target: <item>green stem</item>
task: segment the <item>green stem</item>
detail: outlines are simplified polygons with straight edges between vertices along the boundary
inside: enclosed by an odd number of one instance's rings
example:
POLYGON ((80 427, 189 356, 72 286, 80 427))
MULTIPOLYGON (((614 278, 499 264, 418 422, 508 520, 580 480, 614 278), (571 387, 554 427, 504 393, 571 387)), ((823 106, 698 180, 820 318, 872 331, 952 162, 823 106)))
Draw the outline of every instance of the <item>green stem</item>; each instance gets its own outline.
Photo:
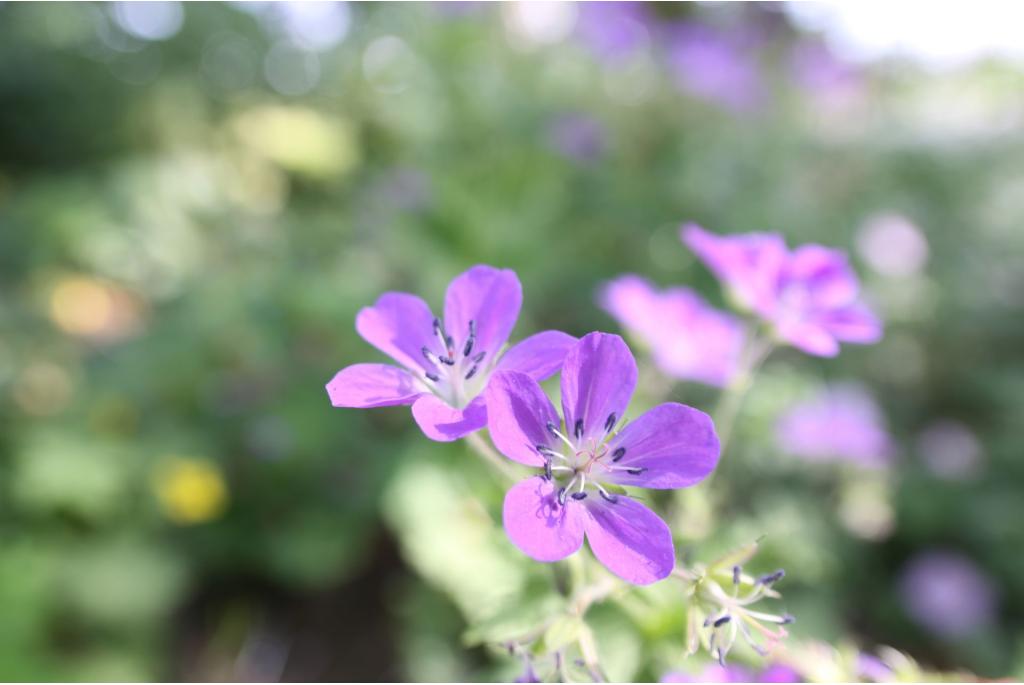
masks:
POLYGON ((521 476, 508 460, 503 457, 486 442, 481 436, 478 431, 467 436, 466 441, 474 451, 504 479, 510 482, 517 482, 521 480, 521 476))

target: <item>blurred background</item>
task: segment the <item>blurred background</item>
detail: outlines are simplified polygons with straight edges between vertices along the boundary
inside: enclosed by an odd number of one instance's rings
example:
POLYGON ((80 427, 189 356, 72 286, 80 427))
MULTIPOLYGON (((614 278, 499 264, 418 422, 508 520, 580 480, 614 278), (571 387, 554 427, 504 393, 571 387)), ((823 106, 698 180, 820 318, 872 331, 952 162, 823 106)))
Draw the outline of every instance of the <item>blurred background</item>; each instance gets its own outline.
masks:
MULTIPOLYGON (((485 647, 495 620, 550 593, 550 569, 521 557, 497 526, 502 487, 464 446, 430 443, 403 409, 332 410, 323 386, 342 365, 384 359, 353 331, 354 313, 386 289, 415 291, 439 309, 447 281, 476 262, 514 268, 524 284, 525 302, 514 340, 542 328, 619 330, 593 299, 600 283, 626 271, 664 286, 684 283, 724 307, 718 285, 677 239, 678 224, 692 219, 717 232, 780 230, 791 245, 812 240, 848 250, 887 328, 884 341, 823 361, 783 349, 769 360, 747 400, 713 491, 695 489, 674 525, 681 553, 700 559, 763 535, 762 571, 785 567, 784 606, 798 617, 791 640, 897 647, 932 669, 963 669, 982 677, 1024 677, 1024 462, 1019 431, 1024 419, 1024 90, 1019 23, 1013 4, 863 5, 194 3, 0 4, 0 677, 7 680, 488 680, 514 677, 519 666, 485 647)), ((600 607, 591 616, 611 677, 653 679, 682 663, 682 597, 600 607)), ((717 393, 699 385, 650 383, 642 391, 671 397, 710 411, 717 393)))

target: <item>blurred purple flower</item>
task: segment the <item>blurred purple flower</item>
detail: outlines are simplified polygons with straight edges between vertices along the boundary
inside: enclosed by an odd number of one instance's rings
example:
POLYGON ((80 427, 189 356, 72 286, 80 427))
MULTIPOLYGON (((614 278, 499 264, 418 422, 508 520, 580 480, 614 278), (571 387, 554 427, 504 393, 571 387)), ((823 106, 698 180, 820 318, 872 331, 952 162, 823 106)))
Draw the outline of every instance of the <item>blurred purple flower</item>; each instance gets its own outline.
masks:
POLYGON ((565 158, 585 163, 594 161, 602 155, 606 146, 606 131, 600 122, 588 116, 579 114, 568 114, 556 118, 548 128, 548 139, 550 147, 565 158))
POLYGON ((869 681, 882 683, 894 680, 894 674, 891 668, 880 659, 872 654, 865 652, 860 652, 857 657, 856 667, 858 676, 869 681))
POLYGON ((735 112, 750 111, 764 99, 764 91, 757 61, 749 37, 721 31, 706 25, 691 23, 680 23, 667 30, 668 52, 668 64, 679 87, 686 92, 735 112))
POLYGON ((686 224, 681 231, 681 239, 720 280, 741 308, 754 312, 771 324, 777 337, 809 354, 830 357, 838 354, 840 342, 867 344, 877 342, 882 336, 881 322, 859 299, 859 282, 844 252, 809 243, 790 251, 780 235, 773 233, 754 233, 726 236, 715 235, 694 224, 686 224))
POLYGON ((518 317, 522 300, 521 286, 515 272, 478 264, 454 279, 447 288, 443 319, 435 318, 426 302, 412 294, 396 292, 383 293, 373 306, 361 309, 356 318, 356 330, 365 340, 395 360, 400 366, 372 363, 351 365, 338 372, 326 386, 333 407, 370 408, 411 404, 414 418, 426 436, 437 441, 452 441, 480 429, 488 422, 483 392, 493 371, 500 369, 516 370, 540 381, 560 370, 564 356, 576 339, 560 331, 545 331, 529 337, 501 353, 518 317))
POLYGON ((809 461, 846 461, 870 468, 880 468, 889 463, 893 455, 893 446, 880 409, 868 393, 859 386, 846 384, 824 390, 810 400, 792 407, 778 422, 776 431, 777 439, 783 451, 809 461))
POLYGON ((604 284, 598 294, 599 305, 633 335, 650 348, 653 360, 660 370, 679 379, 696 381, 719 387, 727 385, 737 369, 744 338, 743 328, 739 320, 710 306, 694 292, 686 288, 678 287, 658 291, 650 282, 636 275, 626 274, 604 284))
POLYGON ((525 465, 543 469, 543 474, 522 481, 507 492, 503 507, 504 528, 512 542, 529 557, 548 563, 577 553, 586 537, 594 554, 610 571, 630 583, 645 585, 666 578, 674 568, 675 558, 671 531, 658 515, 626 494, 615 494, 604 485, 672 489, 688 487, 702 481, 716 466, 720 448, 711 419, 705 413, 678 403, 665 403, 650 409, 617 431, 637 382, 637 366, 629 349, 619 336, 592 332, 578 341, 567 353, 561 375, 561 396, 565 430, 560 430, 562 419, 535 379, 515 371, 498 371, 486 390, 489 432, 496 448, 508 458, 525 465))
POLYGON ((800 676, 791 667, 781 664, 774 664, 770 665, 759 673, 754 673, 747 669, 733 664, 722 665, 712 664, 705 667, 700 674, 694 675, 678 671, 669 672, 663 676, 660 682, 665 683, 746 683, 750 682, 771 683, 792 683, 801 682, 800 676))
POLYGON ((981 446, 976 436, 966 425, 954 420, 939 420, 926 427, 918 437, 917 444, 918 453, 931 473, 941 478, 949 480, 959 480, 971 477, 979 471, 982 455, 981 446))
POLYGON ((899 584, 903 606, 912 619, 931 632, 948 639, 965 637, 992 623, 996 610, 996 592, 990 580, 968 557, 955 552, 935 550, 919 554, 904 569, 899 584))
POLYGON ((645 6, 639 2, 608 1, 610 2, 580 2, 576 30, 583 43, 600 59, 610 62, 626 59, 644 46, 648 42, 650 16, 645 6))
POLYGON ((856 91, 861 87, 861 76, 854 67, 836 57, 825 44, 815 41, 803 41, 796 45, 790 55, 790 67, 795 84, 811 94, 827 97, 837 96, 841 97, 856 91))

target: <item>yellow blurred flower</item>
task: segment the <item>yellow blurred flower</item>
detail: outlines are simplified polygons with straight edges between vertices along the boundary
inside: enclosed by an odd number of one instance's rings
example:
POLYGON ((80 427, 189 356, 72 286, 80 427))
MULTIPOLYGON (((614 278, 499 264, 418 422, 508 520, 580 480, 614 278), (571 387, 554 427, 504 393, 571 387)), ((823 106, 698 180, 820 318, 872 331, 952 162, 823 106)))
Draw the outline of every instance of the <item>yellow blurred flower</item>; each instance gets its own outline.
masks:
POLYGON ((60 279, 54 286, 50 296, 49 309, 50 318, 62 331, 74 336, 100 341, 111 341, 125 338, 138 331, 141 326, 141 306, 137 298, 121 287, 87 276, 68 276, 60 279))
POLYGON ((360 155, 356 133, 348 120, 337 117, 327 117, 312 109, 300 107, 272 106, 268 105, 250 109, 235 117, 232 123, 233 130, 247 147, 286 170, 317 178, 329 178, 346 173, 359 164, 360 155))
POLYGON ((189 525, 203 523, 219 517, 226 509, 228 498, 227 486, 218 466, 205 459, 186 457, 172 457, 161 463, 154 473, 153 487, 163 512, 168 519, 180 525, 189 525))

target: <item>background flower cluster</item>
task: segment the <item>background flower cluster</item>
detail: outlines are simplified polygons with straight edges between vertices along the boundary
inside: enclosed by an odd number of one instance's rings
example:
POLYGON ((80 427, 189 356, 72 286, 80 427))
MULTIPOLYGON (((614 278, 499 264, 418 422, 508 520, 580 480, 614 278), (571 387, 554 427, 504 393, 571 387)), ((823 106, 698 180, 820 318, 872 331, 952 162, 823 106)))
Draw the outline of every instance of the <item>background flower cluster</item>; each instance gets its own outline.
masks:
MULTIPOLYGON (((900 54, 867 63, 846 61, 805 16, 783 6, 514 4, 167 4, 0 5, 0 576, 4 613, 0 673, 5 679, 319 679, 498 680, 519 677, 523 663, 492 645, 561 605, 561 574, 520 554, 499 526, 504 489, 462 443, 428 442, 403 407, 362 412, 336 411, 324 400, 323 383, 344 362, 373 361, 351 322, 384 291, 416 292, 437 307, 452 276, 482 262, 514 269, 530 290, 510 340, 543 330, 621 332, 640 362, 634 415, 667 399, 710 410, 724 382, 738 312, 713 275, 679 239, 680 221, 692 220, 716 234, 777 230, 790 248, 813 242, 844 249, 886 331, 875 346, 845 345, 833 360, 777 349, 750 386, 711 488, 686 489, 669 523, 680 558, 707 560, 761 537, 757 566, 785 569, 785 609, 794 614, 784 666, 816 680, 915 676, 935 670, 1024 678, 1020 426, 1024 380, 1021 68, 1000 58, 928 68, 900 54), (691 377, 700 345, 666 351, 653 332, 617 319, 615 293, 620 286, 710 325, 722 335, 721 353, 691 377)), ((686 626, 681 597, 659 585, 592 608, 587 622, 611 678, 716 677, 705 660, 681 658, 686 626)), ((780 665, 737 650, 729 656, 737 673, 763 674, 780 665)))

